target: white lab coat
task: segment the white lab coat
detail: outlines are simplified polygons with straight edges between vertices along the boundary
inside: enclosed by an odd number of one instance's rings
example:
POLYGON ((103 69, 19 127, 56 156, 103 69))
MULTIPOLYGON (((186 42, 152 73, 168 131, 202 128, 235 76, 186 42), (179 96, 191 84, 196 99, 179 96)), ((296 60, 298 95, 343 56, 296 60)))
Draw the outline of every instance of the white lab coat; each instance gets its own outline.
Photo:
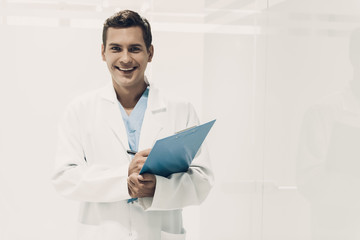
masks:
MULTIPOLYGON (((140 198, 136 203, 127 203, 127 199, 131 198, 128 193, 127 183, 128 169, 131 158, 125 151, 129 149, 126 131, 122 118, 113 86, 109 85, 79 98, 70 105, 59 125, 59 139, 55 165, 55 172, 52 179, 56 190, 65 197, 81 202, 79 221, 78 239, 89 240, 99 239, 104 240, 137 239, 155 240, 164 239, 185 239, 185 231, 182 224, 182 207, 200 204, 207 196, 212 186, 213 174, 210 165, 208 154, 204 146, 200 150, 186 173, 176 173, 167 178, 156 176, 156 188, 154 198, 140 198)), ((168 136, 188 127, 198 124, 198 119, 192 105, 188 103, 166 100, 161 97, 158 90, 151 85, 148 100, 148 106, 144 117, 139 144, 139 150, 151 148, 156 140, 168 136)))

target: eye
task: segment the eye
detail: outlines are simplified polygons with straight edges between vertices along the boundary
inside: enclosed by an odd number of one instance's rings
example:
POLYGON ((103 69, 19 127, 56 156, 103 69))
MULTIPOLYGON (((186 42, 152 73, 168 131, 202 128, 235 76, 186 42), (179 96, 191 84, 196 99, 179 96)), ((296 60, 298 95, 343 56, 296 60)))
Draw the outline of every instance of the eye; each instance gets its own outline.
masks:
POLYGON ((110 50, 118 52, 119 51, 121 51, 121 48, 119 47, 113 46, 115 47, 111 47, 110 50))
POLYGON ((136 53, 141 51, 141 48, 137 47, 130 47, 129 51, 132 52, 136 53))

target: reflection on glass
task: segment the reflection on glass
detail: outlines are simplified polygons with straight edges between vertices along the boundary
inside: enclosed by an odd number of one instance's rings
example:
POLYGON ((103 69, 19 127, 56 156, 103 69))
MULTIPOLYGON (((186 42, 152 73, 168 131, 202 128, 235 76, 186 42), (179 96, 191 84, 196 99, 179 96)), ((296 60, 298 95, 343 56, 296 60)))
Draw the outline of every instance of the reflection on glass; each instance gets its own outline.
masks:
POLYGON ((354 72, 353 77, 344 89, 326 98, 320 103, 309 108, 304 117, 300 138, 297 169, 297 176, 300 193, 309 201, 311 209, 311 232, 313 240, 335 240, 360 239, 360 28, 353 31, 350 38, 350 59, 354 72))

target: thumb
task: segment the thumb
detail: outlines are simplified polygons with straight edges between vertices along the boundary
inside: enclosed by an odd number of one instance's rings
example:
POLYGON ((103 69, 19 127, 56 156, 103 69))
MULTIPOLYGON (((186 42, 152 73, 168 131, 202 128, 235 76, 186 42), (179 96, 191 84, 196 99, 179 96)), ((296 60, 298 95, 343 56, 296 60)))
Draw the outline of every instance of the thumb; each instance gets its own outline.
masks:
POLYGON ((138 175, 138 180, 140 181, 144 181, 142 182, 147 181, 153 181, 153 177, 151 177, 155 175, 153 175, 148 173, 144 173, 146 174, 138 175))
POLYGON ((147 157, 150 153, 151 149, 149 148, 150 149, 146 149, 138 152, 138 155, 140 155, 144 157, 147 157))
POLYGON ((137 177, 139 181, 145 181, 144 177, 142 176, 144 175, 138 175, 137 177))

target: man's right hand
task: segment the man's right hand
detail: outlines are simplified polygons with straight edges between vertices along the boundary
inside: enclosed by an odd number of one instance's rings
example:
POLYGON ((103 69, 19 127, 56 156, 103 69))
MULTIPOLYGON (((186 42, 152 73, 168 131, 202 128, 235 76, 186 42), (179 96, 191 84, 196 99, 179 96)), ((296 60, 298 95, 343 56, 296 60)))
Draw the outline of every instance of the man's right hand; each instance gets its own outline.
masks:
POLYGON ((139 174, 141 169, 143 166, 151 150, 152 149, 145 149, 147 150, 138 151, 140 152, 136 153, 134 157, 130 163, 128 171, 128 176, 129 176, 134 173, 139 174))

